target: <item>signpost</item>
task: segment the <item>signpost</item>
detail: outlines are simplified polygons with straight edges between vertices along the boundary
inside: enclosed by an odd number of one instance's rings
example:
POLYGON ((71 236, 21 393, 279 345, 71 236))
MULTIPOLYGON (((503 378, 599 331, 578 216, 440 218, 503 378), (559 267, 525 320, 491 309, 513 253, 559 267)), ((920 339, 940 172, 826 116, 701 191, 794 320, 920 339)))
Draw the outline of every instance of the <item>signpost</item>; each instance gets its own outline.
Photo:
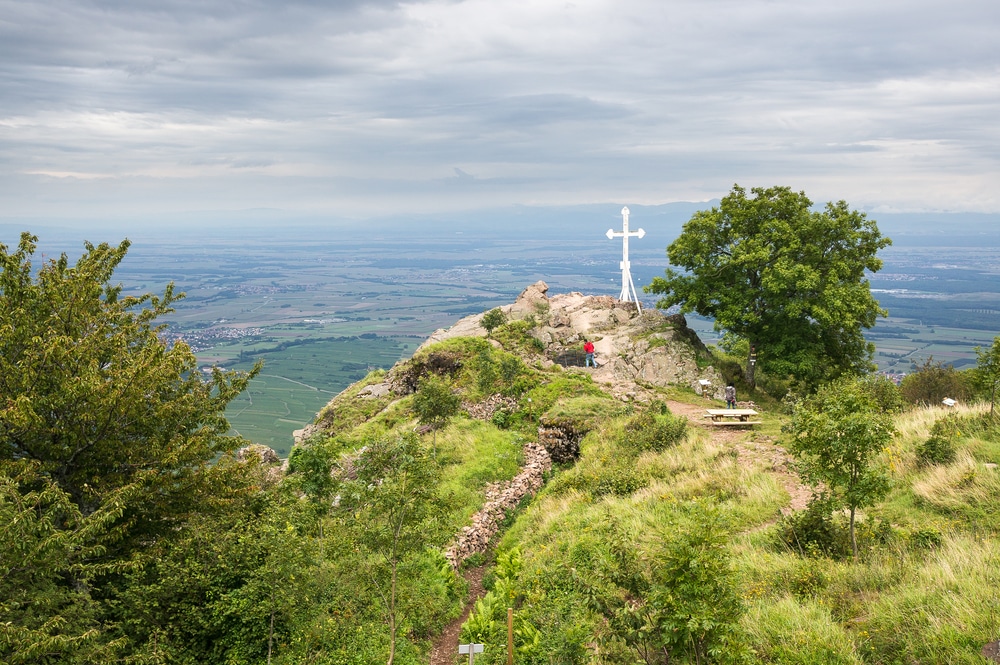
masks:
POLYGON ((483 653, 484 649, 484 644, 463 644, 459 646, 459 654, 469 654, 469 665, 473 665, 475 654, 483 653))
POLYGON ((612 228, 607 231, 606 236, 610 239, 621 236, 623 240, 623 258, 620 264, 622 272, 622 289, 618 300, 625 302, 634 301, 641 315, 641 307, 630 272, 630 264, 628 256, 629 237, 643 238, 646 232, 641 228, 634 232, 629 232, 629 210, 626 206, 621 211, 623 218, 623 232, 615 232, 612 228))

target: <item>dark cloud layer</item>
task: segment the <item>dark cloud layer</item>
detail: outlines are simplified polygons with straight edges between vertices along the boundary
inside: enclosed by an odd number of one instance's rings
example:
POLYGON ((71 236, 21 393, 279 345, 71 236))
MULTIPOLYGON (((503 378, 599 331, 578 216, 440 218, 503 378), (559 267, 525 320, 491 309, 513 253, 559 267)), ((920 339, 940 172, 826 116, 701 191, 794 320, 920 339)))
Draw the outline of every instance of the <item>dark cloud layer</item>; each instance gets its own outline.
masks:
POLYGON ((732 184, 786 184, 806 190, 815 200, 845 198, 856 205, 879 209, 998 211, 1000 61, 995 44, 1000 8, 993 0, 840 2, 694 0, 366 2, 38 2, 0 0, 0 191, 8 215, 70 217, 74 214, 142 217, 145 212, 258 207, 362 215, 521 203, 654 202, 708 199, 724 193, 732 184))

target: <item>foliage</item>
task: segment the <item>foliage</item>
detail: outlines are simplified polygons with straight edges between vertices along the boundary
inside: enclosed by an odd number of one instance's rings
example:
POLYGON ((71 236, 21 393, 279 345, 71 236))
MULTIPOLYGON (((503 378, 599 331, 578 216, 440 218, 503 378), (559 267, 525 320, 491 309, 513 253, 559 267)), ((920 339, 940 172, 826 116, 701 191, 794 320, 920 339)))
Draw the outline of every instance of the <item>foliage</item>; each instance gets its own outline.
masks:
MULTIPOLYGON (((684 273, 668 269, 665 277, 655 278, 645 291, 664 295, 656 306, 663 308, 680 305, 683 313, 694 311, 715 320, 716 326, 747 340, 760 368, 776 375, 789 374, 810 385, 868 368, 874 346, 865 342, 861 329, 872 327, 879 315, 886 315, 871 294, 864 271, 877 272, 883 264, 875 255, 890 242, 863 213, 850 210, 845 202, 828 203, 823 213, 811 211, 812 202, 802 192, 796 193, 786 187, 754 188, 750 198, 744 189, 736 185, 717 208, 698 212, 685 224, 683 232, 667 249, 670 264, 688 272, 684 273)), ((746 372, 747 385, 753 387, 755 366, 749 354, 746 372)))
POLYGON ((492 336, 492 331, 507 322, 507 316, 500 308, 494 308, 483 315, 481 322, 482 327, 487 330, 487 335, 488 337, 492 336))
POLYGON ((683 417, 673 416, 669 411, 657 413, 654 405, 642 413, 632 417, 624 426, 624 435, 621 443, 628 450, 636 454, 647 451, 661 452, 683 440, 687 430, 687 419, 683 417))
POLYGON ((738 623, 744 609, 735 591, 735 578, 725 546, 726 530, 717 509, 708 504, 693 502, 677 506, 677 519, 668 531, 658 533, 655 548, 648 552, 648 568, 639 557, 634 543, 612 524, 607 540, 607 553, 598 566, 596 580, 579 580, 586 589, 589 604, 607 620, 614 640, 621 640, 644 662, 650 665, 687 660, 699 663, 738 662, 746 650, 739 644, 738 623))
POLYGON ((493 338, 498 341, 506 351, 520 355, 527 356, 544 352, 546 347, 543 342, 531 334, 537 324, 533 316, 523 319, 510 321, 497 328, 493 338))
POLYGON ((959 429, 960 418, 954 415, 949 415, 937 420, 932 427, 930 435, 917 449, 917 460, 922 465, 947 464, 953 462, 956 456, 955 440, 961 433, 959 429))
POLYGON ((976 387, 985 395, 989 395, 990 405, 990 416, 994 415, 997 388, 1000 383, 1000 336, 996 336, 990 348, 984 350, 980 347, 975 348, 977 356, 977 366, 973 374, 976 387))
POLYGON ((867 374, 858 379, 861 389, 867 394, 878 411, 885 414, 893 414, 900 413, 904 407, 903 397, 898 387, 885 376, 877 374, 867 374))
POLYGON ((364 553, 365 569, 374 593, 380 598, 389 630, 389 646, 388 665, 394 662, 399 625, 403 619, 398 601, 399 575, 400 567, 406 557, 420 551, 430 542, 433 531, 431 524, 439 511, 440 501, 437 495, 438 469, 414 436, 373 440, 360 452, 355 462, 356 477, 340 486, 340 511, 351 540, 364 553))
POLYGON ((928 357, 916 371, 907 375, 900 384, 900 391, 904 400, 911 404, 933 405, 938 404, 945 398, 950 398, 962 401, 967 400, 971 395, 970 387, 965 376, 950 365, 945 365, 939 361, 935 362, 932 357, 928 357))
POLYGON ((122 647, 121 640, 111 639, 101 624, 90 591, 90 581, 106 568, 95 561, 105 550, 100 544, 121 515, 127 492, 122 490, 103 508, 84 516, 68 494, 40 472, 38 463, 20 459, 16 462, 0 462, 0 660, 6 663, 82 663, 112 660, 122 647))
POLYGON ((110 548, 125 553, 139 541, 167 533, 199 507, 199 499, 213 493, 211 460, 238 447, 242 439, 227 436, 226 405, 237 396, 260 367, 247 374, 214 371, 206 381, 190 348, 181 341, 168 348, 158 337, 154 320, 168 312, 179 297, 168 284, 163 296, 121 296, 122 287, 109 284, 112 273, 126 255, 128 240, 116 247, 86 244, 87 250, 72 267, 65 254, 34 269, 30 260, 37 238, 23 233, 17 252, 0 245, 0 459, 29 459, 38 461, 40 470, 66 492, 85 516, 100 509, 114 493, 131 488, 128 508, 121 515, 120 530, 110 548))
POLYGON ((65 255, 36 266, 31 261, 37 238, 23 233, 16 252, 0 245, 0 447, 3 559, 0 585, 17 585, 2 592, 0 651, 30 662, 99 662, 131 648, 128 637, 119 630, 115 601, 129 572, 143 566, 159 545, 179 537, 194 516, 218 514, 239 503, 260 479, 230 455, 244 441, 229 435, 224 410, 261 368, 259 364, 250 373, 201 372, 189 347, 181 341, 169 347, 159 338, 156 322, 181 297, 168 285, 163 296, 122 296, 122 287, 109 283, 113 273, 125 256, 130 243, 86 245, 86 250, 73 266, 65 255))
POLYGON ((591 379, 589 375, 581 374, 560 374, 528 391, 521 397, 520 407, 532 417, 536 419, 554 407, 558 401, 565 401, 579 397, 593 397, 600 401, 606 401, 610 404, 614 403, 591 379))
MULTIPOLYGON (((428 375, 421 380, 420 386, 414 397, 413 403, 414 409, 421 423, 437 428, 458 412, 461 402, 460 397, 452 392, 450 385, 447 381, 434 375, 428 375)), ((434 436, 434 444, 436 448, 436 430, 434 436)))
POLYGON ((842 379, 822 389, 811 399, 799 405, 791 419, 789 449, 801 462, 801 473, 815 486, 824 484, 834 505, 844 505, 850 509, 850 534, 853 554, 857 557, 857 543, 855 533, 855 516, 858 508, 870 505, 885 495, 889 490, 887 474, 878 462, 878 457, 891 441, 895 430, 891 418, 880 410, 864 383, 858 380, 842 379))

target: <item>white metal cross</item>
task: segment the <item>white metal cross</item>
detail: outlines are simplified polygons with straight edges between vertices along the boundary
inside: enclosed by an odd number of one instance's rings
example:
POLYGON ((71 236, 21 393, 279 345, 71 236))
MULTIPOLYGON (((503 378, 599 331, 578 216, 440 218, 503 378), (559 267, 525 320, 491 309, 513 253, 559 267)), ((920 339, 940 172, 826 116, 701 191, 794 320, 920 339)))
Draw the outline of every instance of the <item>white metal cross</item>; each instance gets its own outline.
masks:
POLYGON ((617 237, 623 237, 623 258, 620 265, 622 272, 622 289, 618 300, 625 302, 634 301, 639 312, 641 313, 641 306, 630 273, 630 264, 628 256, 629 237, 643 238, 646 232, 641 228, 634 232, 629 232, 629 210, 626 206, 622 208, 623 225, 623 232, 616 232, 610 228, 605 235, 610 239, 617 237))

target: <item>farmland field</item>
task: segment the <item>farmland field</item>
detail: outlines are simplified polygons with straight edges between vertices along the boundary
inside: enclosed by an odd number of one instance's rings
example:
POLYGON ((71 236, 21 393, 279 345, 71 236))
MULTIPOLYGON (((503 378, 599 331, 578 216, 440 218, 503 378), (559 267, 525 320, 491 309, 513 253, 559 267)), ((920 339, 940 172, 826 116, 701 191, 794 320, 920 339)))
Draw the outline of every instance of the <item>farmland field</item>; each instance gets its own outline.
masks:
MULTIPOLYGON (((549 212, 517 211, 510 220, 500 215, 476 227, 457 221, 334 226, 265 225, 155 233, 131 233, 133 245, 115 276, 128 294, 160 293, 169 281, 187 295, 165 319, 167 339, 183 339, 194 348, 201 364, 248 370, 256 359, 264 359, 263 373, 227 413, 235 432, 287 455, 294 430, 302 428, 329 399, 374 367, 385 368, 410 355, 433 330, 450 325, 461 317, 511 302, 524 287, 540 279, 550 284, 550 293, 577 291, 590 294, 617 295, 620 289, 621 244, 603 237, 609 227, 619 228, 621 221, 616 205, 549 212)), ((935 230, 943 225, 915 227, 891 217, 882 228, 895 242, 881 254, 886 265, 871 280, 875 295, 890 312, 867 336, 877 347, 875 359, 881 370, 906 373, 929 357, 963 368, 975 362, 974 346, 987 346, 1000 329, 1000 226, 989 219, 971 228, 979 234, 955 238, 935 230)), ((632 274, 639 290, 666 267, 665 248, 676 236, 696 204, 679 205, 633 209, 633 227, 645 227, 646 237, 631 243, 632 274)), ((35 229, 42 254, 79 254, 84 236, 94 242, 120 242, 123 232, 80 233, 57 229, 35 229)), ((690 315, 689 323, 707 343, 718 341, 710 320, 690 315)), ((14 245, 20 228, 0 225, 0 243, 14 245)), ((644 306, 652 307, 656 298, 644 295, 644 306)))

